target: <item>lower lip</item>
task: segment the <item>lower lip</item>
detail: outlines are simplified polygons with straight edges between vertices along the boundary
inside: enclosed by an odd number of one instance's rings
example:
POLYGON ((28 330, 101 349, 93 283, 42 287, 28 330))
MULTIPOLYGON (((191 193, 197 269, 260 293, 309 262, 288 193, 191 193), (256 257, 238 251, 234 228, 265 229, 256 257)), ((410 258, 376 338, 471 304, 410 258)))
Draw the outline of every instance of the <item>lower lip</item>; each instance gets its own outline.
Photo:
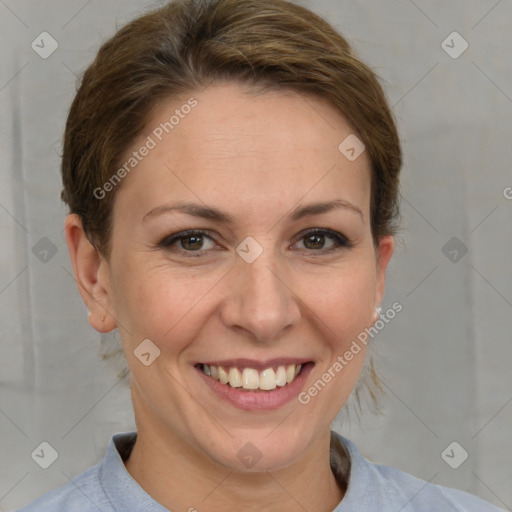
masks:
POLYGON ((222 384, 218 381, 208 376, 199 368, 195 367, 203 380, 216 395, 237 407, 244 410, 271 411, 279 408, 297 397, 303 387, 306 380, 314 365, 313 363, 307 363, 303 368, 300 374, 290 383, 282 387, 277 387, 273 390, 267 391, 241 391, 240 388, 234 388, 226 384, 222 384))

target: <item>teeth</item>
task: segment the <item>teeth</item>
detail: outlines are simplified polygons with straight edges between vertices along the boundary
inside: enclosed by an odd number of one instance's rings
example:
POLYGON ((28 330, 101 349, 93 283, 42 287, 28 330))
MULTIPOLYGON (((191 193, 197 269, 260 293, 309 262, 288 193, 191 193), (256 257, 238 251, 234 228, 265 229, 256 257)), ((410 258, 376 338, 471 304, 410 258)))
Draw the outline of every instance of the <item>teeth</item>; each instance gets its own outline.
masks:
POLYGON ((274 372, 274 368, 268 368, 260 372, 251 368, 244 368, 242 372, 237 368, 233 367, 224 369, 224 367, 201 364, 202 369, 205 374, 224 384, 228 384, 232 387, 250 390, 272 390, 278 387, 282 387, 292 382, 300 372, 302 365, 297 365, 293 364, 284 366, 279 366, 274 372))
POLYGON ((227 384, 229 381, 229 377, 225 370, 221 367, 217 367, 218 374, 219 378, 219 381, 223 384, 227 384))
POLYGON ((287 383, 289 383, 293 381, 295 377, 295 365, 288 365, 286 368, 286 379, 287 383))
POLYGON ((244 368, 242 376, 242 387, 245 389, 259 389, 260 379, 257 370, 248 368, 244 368))
POLYGON ((265 390, 273 390, 276 386, 276 375, 273 369, 271 368, 262 371, 260 377, 260 389, 265 390))
POLYGON ((286 385, 287 382, 286 377, 286 371, 284 367, 285 366, 279 366, 276 372, 276 377, 275 379, 276 385, 281 387, 286 385))
POLYGON ((229 383, 231 387, 242 387, 242 377, 240 371, 236 368, 230 368, 229 373, 229 383))

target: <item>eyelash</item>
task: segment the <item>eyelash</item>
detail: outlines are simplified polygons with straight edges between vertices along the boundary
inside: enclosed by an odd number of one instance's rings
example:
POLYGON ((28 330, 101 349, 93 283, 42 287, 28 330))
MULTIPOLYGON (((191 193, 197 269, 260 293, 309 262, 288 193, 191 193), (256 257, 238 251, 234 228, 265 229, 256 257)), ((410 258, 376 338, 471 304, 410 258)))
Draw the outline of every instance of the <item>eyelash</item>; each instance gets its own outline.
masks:
MULTIPOLYGON (((326 249, 304 249, 311 255, 319 255, 331 253, 343 249, 350 249, 354 245, 342 234, 332 230, 324 228, 312 228, 301 234, 296 243, 311 235, 322 235, 332 239, 336 246, 326 249)), ((175 243, 187 238, 195 236, 207 238, 214 241, 207 231, 201 230, 186 230, 166 237, 157 245, 170 251, 175 243)), ((212 249, 191 251, 191 250, 180 249, 182 255, 186 257, 201 257, 208 253, 212 249)))

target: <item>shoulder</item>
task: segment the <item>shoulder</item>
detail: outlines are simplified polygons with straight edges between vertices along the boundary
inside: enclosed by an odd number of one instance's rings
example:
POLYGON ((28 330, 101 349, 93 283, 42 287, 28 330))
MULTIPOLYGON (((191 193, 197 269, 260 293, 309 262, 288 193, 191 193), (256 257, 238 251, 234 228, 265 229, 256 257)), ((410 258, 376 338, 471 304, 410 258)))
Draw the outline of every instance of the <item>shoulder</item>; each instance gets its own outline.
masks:
POLYGON ((136 510, 143 510, 147 512, 165 512, 166 510, 141 488, 127 471, 124 462, 129 456, 136 441, 137 431, 116 433, 110 438, 104 458, 97 464, 80 474, 67 484, 50 492, 16 512, 108 512, 136 510))
POLYGON ((391 467, 371 463, 360 454, 354 444, 337 434, 349 454, 351 465, 347 492, 342 502, 344 512, 355 511, 362 512, 378 510, 382 512, 395 512, 399 509, 403 512, 432 512, 432 510, 441 510, 445 512, 502 512, 500 509, 468 493, 428 482, 391 467))
POLYGON ((14 512, 114 512, 114 502, 121 511, 128 500, 145 504, 148 500, 147 496, 126 471, 123 460, 130 452, 136 439, 136 431, 115 433, 109 440, 105 456, 94 466, 81 473, 65 485, 53 490, 14 512))
POLYGON ((369 463, 373 470, 373 479, 382 489, 386 488, 392 499, 403 507, 403 512, 429 512, 433 509, 454 512, 500 512, 498 508, 479 498, 466 492, 431 483, 399 470, 381 465, 374 465, 369 463))
POLYGON ((107 498, 103 492, 99 477, 99 464, 88 469, 63 486, 55 489, 46 494, 15 512, 98 512, 98 510, 107 512, 112 510, 107 498))

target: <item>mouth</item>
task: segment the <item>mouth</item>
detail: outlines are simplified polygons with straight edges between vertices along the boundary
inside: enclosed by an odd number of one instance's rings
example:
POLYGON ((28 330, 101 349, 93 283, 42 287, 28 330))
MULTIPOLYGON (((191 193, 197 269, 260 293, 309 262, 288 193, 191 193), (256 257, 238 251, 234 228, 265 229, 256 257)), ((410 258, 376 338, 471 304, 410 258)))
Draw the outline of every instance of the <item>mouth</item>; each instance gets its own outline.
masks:
POLYGON ((302 374, 306 367, 313 364, 310 360, 299 363, 279 364, 269 365, 249 363, 248 365, 239 364, 237 365, 199 363, 194 366, 200 370, 208 377, 222 384, 232 388, 236 388, 240 391, 255 392, 268 392, 279 388, 283 388, 294 382, 297 377, 302 374))
POLYGON ((220 361, 201 362, 193 365, 197 374, 202 382, 206 385, 207 393, 212 392, 221 401, 244 411, 271 411, 279 409, 294 400, 305 386, 308 378, 315 364, 312 360, 292 358, 281 358, 262 362, 248 359, 235 359, 220 361))

